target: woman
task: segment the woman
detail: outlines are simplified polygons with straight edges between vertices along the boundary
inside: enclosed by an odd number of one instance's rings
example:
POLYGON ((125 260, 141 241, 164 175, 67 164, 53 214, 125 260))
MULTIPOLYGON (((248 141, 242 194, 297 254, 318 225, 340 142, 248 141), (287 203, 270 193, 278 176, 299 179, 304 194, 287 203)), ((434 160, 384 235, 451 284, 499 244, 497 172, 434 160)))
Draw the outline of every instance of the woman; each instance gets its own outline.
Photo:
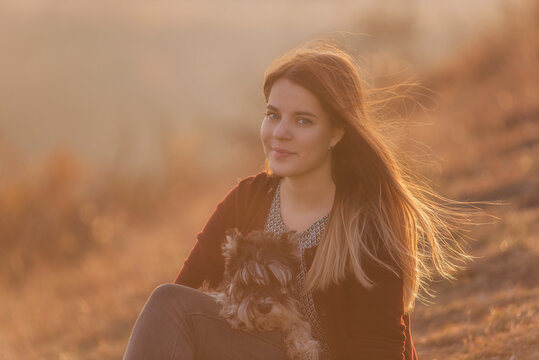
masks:
POLYGON ((359 75, 350 56, 333 45, 315 42, 313 47, 306 46, 290 52, 275 61, 266 72, 264 90, 267 106, 261 129, 261 137, 266 157, 266 171, 241 180, 218 205, 202 231, 198 234, 196 243, 173 284, 162 285, 155 290, 137 320, 124 359, 160 358, 181 359, 285 359, 281 334, 277 331, 249 333, 231 329, 218 315, 219 307, 211 297, 196 289, 205 282, 214 287, 223 278, 224 262, 220 248, 226 228, 237 228, 245 234, 258 229, 279 233, 290 230, 298 231, 303 264, 297 278, 302 312, 312 326, 314 335, 322 344, 322 359, 417 359, 411 336, 409 313, 420 290, 434 269, 448 277, 458 261, 467 257, 451 236, 452 227, 441 219, 455 214, 431 200, 433 193, 409 179, 394 158, 368 118, 359 75))

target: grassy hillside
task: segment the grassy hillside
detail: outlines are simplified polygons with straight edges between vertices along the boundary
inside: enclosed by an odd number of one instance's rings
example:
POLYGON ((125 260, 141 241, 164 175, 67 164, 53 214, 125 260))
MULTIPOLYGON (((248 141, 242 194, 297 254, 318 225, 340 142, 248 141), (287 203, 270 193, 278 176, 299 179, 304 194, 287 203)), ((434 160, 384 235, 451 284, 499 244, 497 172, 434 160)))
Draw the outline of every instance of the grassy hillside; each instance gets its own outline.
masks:
POLYGON ((442 158, 442 171, 432 175, 444 193, 462 200, 502 200, 504 204, 485 209, 500 219, 494 224, 476 227, 469 235, 476 240, 471 243, 473 255, 477 257, 466 270, 458 274, 458 282, 437 282, 435 304, 428 306, 418 305, 413 317, 415 340, 420 356, 427 359, 538 359, 539 352, 539 161, 539 74, 536 70, 539 48, 539 6, 535 6, 528 19, 513 19, 507 22, 504 30, 480 39, 463 54, 428 76, 425 85, 438 91, 441 99, 439 107, 430 120, 439 125, 435 132, 424 131, 421 136, 442 158))

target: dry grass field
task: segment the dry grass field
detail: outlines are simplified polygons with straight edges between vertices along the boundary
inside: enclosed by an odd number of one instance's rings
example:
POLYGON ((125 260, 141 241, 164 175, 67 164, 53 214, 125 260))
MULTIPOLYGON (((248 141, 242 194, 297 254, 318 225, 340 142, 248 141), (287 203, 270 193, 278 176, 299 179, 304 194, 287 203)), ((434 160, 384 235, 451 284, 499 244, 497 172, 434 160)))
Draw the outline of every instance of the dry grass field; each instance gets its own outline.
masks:
POLYGON ((438 91, 443 100, 431 120, 442 125, 434 132, 422 134, 424 140, 444 159, 443 170, 433 177, 445 194, 463 200, 501 200, 503 204, 485 208, 487 212, 498 217, 494 224, 474 227, 471 232, 471 253, 477 257, 466 270, 458 274, 458 281, 436 283, 434 287, 438 295, 431 306, 417 305, 414 318, 415 340, 420 356, 430 359, 539 359, 539 101, 539 73, 533 69, 539 60, 539 7, 535 7, 534 22, 524 23, 515 20, 508 22, 506 31, 492 34, 480 40, 464 54, 430 76, 424 85, 438 91))
MULTIPOLYGON (((27 166, 19 157, 17 147, 0 134, 0 359, 121 359, 135 320, 151 291, 161 283, 172 281, 212 209, 237 179, 259 170, 263 160, 260 145, 252 133, 239 133, 229 137, 234 151, 243 155, 241 164, 222 164, 213 170, 188 155, 205 145, 203 138, 166 145, 165 173, 128 176, 120 172, 96 170, 67 149, 52 152, 35 165, 27 166)), ((418 303, 412 315, 414 340, 420 359, 539 360, 539 70, 539 5, 531 6, 527 19, 507 18, 504 29, 485 34, 464 51, 419 75, 420 84, 436 92, 436 109, 414 113, 402 128, 403 138, 399 145, 421 159, 430 156, 434 159, 420 169, 438 191, 447 197, 467 201, 500 202, 495 205, 481 205, 484 211, 498 219, 484 218, 487 224, 468 227, 470 253, 476 258, 451 281, 436 281, 433 285, 436 295, 431 304, 418 303)))

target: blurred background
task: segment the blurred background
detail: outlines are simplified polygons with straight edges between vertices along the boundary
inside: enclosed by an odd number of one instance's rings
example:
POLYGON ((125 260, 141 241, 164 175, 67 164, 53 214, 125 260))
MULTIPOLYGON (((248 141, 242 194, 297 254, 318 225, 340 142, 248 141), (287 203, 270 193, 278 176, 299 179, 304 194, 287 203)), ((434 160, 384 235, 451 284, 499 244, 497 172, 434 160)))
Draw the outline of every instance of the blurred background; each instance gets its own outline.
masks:
POLYGON ((137 316, 154 287, 172 281, 212 210, 239 178, 261 171, 264 159, 258 133, 264 112, 263 73, 272 60, 290 49, 317 37, 333 37, 357 59, 364 81, 371 90, 411 80, 432 91, 408 91, 406 101, 382 108, 380 120, 398 124, 389 135, 400 154, 405 154, 440 194, 458 200, 503 201, 503 205, 481 206, 498 221, 467 229, 472 253, 477 258, 451 282, 435 281, 436 296, 430 304, 418 304, 412 316, 414 340, 421 359, 539 359, 539 87, 539 7, 536 1, 350 1, 262 1, 216 0, 188 1, 72 2, 56 0, 1 1, 0 7, 0 304, 0 359, 120 359, 137 316))

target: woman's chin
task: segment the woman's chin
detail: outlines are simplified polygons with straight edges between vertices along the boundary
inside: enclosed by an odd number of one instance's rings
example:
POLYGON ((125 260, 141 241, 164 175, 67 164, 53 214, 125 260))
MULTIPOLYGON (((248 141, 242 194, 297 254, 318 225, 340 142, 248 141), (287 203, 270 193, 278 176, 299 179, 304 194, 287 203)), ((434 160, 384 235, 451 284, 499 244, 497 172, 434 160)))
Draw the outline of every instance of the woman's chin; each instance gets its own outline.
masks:
POLYGON ((270 165, 270 169, 273 175, 281 177, 287 177, 291 178, 297 176, 301 174, 301 172, 299 172, 295 169, 288 169, 280 167, 271 167, 270 165))
POLYGON ((287 169, 283 169, 282 167, 278 166, 271 166, 271 163, 269 167, 273 175, 275 175, 281 177, 285 177, 289 176, 294 173, 293 172, 287 169))

